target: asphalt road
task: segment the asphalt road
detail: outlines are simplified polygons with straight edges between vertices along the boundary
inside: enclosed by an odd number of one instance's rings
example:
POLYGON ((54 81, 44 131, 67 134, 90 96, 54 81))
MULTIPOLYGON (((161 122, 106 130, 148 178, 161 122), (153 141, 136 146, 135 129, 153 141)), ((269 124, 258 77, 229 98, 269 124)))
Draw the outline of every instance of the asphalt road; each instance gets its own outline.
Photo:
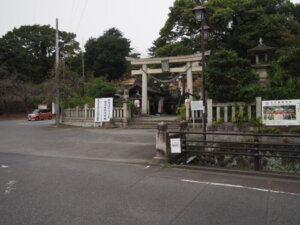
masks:
POLYGON ((191 225, 202 224, 233 225, 237 224, 248 225, 300 225, 300 181, 248 176, 223 174, 208 172, 164 168, 150 164, 154 153, 154 147, 155 131, 117 129, 101 130, 74 128, 65 128, 61 129, 50 127, 52 121, 29 122, 25 121, 0 121, 0 225, 83 225, 98 224, 111 225, 126 224, 130 225, 157 224, 178 224, 191 225))

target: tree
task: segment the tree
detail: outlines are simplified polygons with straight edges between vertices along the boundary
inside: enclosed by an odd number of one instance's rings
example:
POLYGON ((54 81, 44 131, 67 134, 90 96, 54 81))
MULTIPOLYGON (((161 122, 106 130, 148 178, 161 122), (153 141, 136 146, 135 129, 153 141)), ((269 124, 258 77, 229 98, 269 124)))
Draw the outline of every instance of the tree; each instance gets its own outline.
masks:
POLYGON ((116 91, 116 89, 112 83, 108 82, 105 78, 101 77, 97 78, 95 78, 95 79, 85 84, 86 95, 93 98, 109 97, 113 97, 115 95, 116 91))
POLYGON ((281 58, 279 58, 278 63, 289 75, 290 77, 295 78, 300 78, 300 72, 299 68, 300 58, 300 47, 292 49, 291 48, 287 55, 281 56, 281 58))
MULTIPOLYGON (((19 74, 18 79, 29 81, 36 83, 40 83, 48 79, 50 69, 53 68, 55 60, 55 30, 48 25, 33 25, 31 26, 21 26, 20 28, 16 28, 4 35, 0 40, 0 64, 6 67, 11 72, 15 71, 19 74)), ((75 55, 79 48, 79 44, 75 40, 76 35, 72 33, 68 33, 60 30, 59 36, 60 57, 66 56, 75 55)))
POLYGON ((262 96, 269 99, 293 99, 300 98, 299 88, 300 84, 300 74, 298 66, 300 62, 300 48, 290 49, 288 54, 280 57, 277 62, 273 64, 269 72, 270 80, 271 80, 270 87, 262 92, 262 96))
POLYGON ((123 37, 122 33, 116 28, 112 28, 106 31, 105 31, 103 35, 97 38, 90 38, 85 45, 85 51, 86 49, 85 57, 86 69, 89 71, 93 71, 95 77, 105 77, 109 80, 113 80, 118 78, 123 75, 127 68, 127 63, 125 57, 129 55, 131 50, 130 45, 130 41, 123 37))
POLYGON ((207 84, 206 88, 209 93, 209 97, 215 100, 221 102, 242 101, 244 100, 251 101, 254 99, 245 99, 245 96, 241 93, 243 93, 243 89, 247 88, 253 84, 258 81, 258 75, 253 72, 250 66, 250 61, 239 57, 235 51, 231 50, 220 50, 211 55, 210 59, 207 64, 207 76, 206 78, 207 84))
POLYGON ((149 54, 152 56, 168 56, 172 55, 175 56, 180 55, 191 54, 196 51, 196 47, 199 47, 200 50, 200 43, 199 39, 200 38, 196 39, 198 31, 197 23, 195 19, 193 14, 192 9, 195 5, 194 1, 188 0, 175 0, 173 7, 170 8, 170 12, 164 26, 160 29, 159 37, 153 42, 153 46, 149 50, 149 54))
MULTIPOLYGON (((286 35, 300 35, 299 5, 295 5, 288 0, 210 0, 205 3, 207 10, 207 19, 211 34, 208 44, 208 48, 212 50, 225 49, 234 49, 241 57, 246 57, 247 49, 251 48, 256 45, 261 36, 269 45, 281 48, 287 43, 282 39, 286 35)), ((169 16, 164 26, 160 31, 159 37, 154 41, 153 45, 149 50, 151 56, 166 56, 171 53, 178 54, 194 53, 200 50, 200 40, 199 33, 200 23, 195 21, 192 9, 195 5, 194 1, 190 0, 176 0, 170 10, 169 16)))
POLYGON ((42 96, 41 91, 38 86, 34 85, 31 81, 23 81, 19 79, 16 74, 5 78, 0 80, 0 109, 4 112, 29 112, 32 108, 34 104, 41 103, 43 99, 43 94, 42 96))
POLYGON ((216 45, 219 48, 233 49, 237 51, 240 56, 246 56, 246 50, 256 45, 260 36, 269 44, 280 48, 284 46, 282 38, 285 34, 299 34, 300 30, 300 25, 298 21, 294 19, 293 12, 295 5, 288 0, 210 0, 206 5, 208 9, 208 14, 209 24, 211 28, 213 41, 210 46, 216 45))

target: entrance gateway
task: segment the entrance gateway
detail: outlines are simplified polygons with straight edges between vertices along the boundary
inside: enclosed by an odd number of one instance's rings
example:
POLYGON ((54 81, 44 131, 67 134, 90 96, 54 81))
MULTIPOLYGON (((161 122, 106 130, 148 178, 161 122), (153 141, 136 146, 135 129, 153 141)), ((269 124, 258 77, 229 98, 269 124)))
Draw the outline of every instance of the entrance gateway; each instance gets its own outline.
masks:
MULTIPOLYGON (((172 73, 186 73, 186 77, 187 89, 190 94, 190 98, 192 98, 191 95, 193 95, 193 72, 202 73, 202 66, 198 64, 202 62, 202 56, 201 52, 196 54, 183 56, 168 57, 154 58, 146 58, 142 59, 129 57, 126 57, 126 60, 130 62, 132 66, 133 65, 142 67, 139 69, 131 71, 131 75, 142 75, 142 103, 141 112, 144 116, 149 114, 148 103, 148 76, 154 74, 161 74, 169 72, 172 73), (169 67, 173 63, 185 63, 185 65, 181 67, 169 67), (156 69, 149 68, 149 65, 154 65, 160 64, 162 68, 156 69)), ((211 51, 207 51, 204 55, 209 55, 211 51)))

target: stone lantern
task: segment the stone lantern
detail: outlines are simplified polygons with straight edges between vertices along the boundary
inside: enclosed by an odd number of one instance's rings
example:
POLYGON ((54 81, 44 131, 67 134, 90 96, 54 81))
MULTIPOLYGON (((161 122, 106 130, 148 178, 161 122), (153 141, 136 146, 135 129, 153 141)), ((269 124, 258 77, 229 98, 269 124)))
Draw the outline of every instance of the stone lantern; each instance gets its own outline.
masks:
POLYGON ((270 55, 274 53, 276 49, 275 47, 268 46, 264 44, 262 38, 260 38, 259 43, 257 46, 247 51, 248 53, 255 56, 255 64, 252 64, 252 68, 259 74, 260 79, 260 83, 267 85, 269 84, 268 74, 268 70, 270 67, 271 66, 270 61, 270 55))

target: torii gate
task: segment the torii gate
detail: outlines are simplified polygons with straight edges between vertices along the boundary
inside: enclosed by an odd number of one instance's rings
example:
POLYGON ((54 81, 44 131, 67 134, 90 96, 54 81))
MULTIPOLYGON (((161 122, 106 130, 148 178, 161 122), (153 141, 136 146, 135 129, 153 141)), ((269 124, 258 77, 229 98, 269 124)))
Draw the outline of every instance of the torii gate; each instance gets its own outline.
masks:
MULTIPOLYGON (((148 90, 147 92, 148 84, 148 74, 160 74, 168 72, 173 73, 187 73, 187 86, 189 93, 193 94, 193 79, 192 72, 198 72, 202 73, 202 66, 196 65, 195 62, 202 62, 202 56, 201 52, 196 54, 183 56, 170 57, 152 58, 145 58, 143 59, 127 57, 125 59, 131 63, 131 65, 139 65, 142 67, 138 70, 132 70, 131 73, 133 75, 142 75, 142 109, 141 111, 143 115, 148 115, 148 90), (169 65, 171 63, 186 63, 186 66, 180 67, 170 68, 169 65), (157 69, 152 69, 148 68, 148 65, 152 65, 154 64, 161 64, 163 68, 157 69)), ((209 55, 211 51, 207 51, 204 55, 209 55)))

